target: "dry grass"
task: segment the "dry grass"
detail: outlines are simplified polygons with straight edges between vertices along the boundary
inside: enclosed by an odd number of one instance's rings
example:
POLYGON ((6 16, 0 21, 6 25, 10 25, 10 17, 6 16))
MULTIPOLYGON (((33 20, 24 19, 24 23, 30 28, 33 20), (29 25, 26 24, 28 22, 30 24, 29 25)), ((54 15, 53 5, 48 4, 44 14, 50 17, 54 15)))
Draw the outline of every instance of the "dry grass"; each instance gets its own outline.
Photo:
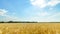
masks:
POLYGON ((6 24, 0 24, 0 34, 60 34, 60 23, 20 23, 14 24, 10 23, 12 24, 4 23, 6 24))

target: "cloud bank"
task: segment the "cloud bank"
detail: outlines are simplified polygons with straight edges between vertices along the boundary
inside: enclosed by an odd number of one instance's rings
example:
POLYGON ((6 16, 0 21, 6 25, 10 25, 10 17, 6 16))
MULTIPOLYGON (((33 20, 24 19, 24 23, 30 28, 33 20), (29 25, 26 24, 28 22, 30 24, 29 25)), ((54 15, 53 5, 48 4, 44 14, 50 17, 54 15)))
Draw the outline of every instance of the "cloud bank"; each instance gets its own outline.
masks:
POLYGON ((60 3, 60 0, 49 0, 51 1, 45 0, 30 0, 31 4, 34 6, 41 7, 39 8, 44 8, 48 6, 52 7, 55 6, 60 3))

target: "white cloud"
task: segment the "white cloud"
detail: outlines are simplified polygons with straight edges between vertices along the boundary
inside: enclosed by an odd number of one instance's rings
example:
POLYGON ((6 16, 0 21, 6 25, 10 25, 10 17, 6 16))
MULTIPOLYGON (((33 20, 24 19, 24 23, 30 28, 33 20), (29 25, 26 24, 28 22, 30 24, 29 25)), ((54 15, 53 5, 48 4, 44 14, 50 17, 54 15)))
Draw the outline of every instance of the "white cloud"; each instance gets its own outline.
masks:
POLYGON ((29 0, 33 2, 35 0, 29 0))
POLYGON ((33 6, 37 6, 41 8, 45 7, 46 5, 46 1, 44 0, 33 0, 35 1, 31 1, 31 3, 33 6))
POLYGON ((1 16, 5 15, 8 11, 4 9, 0 9, 0 16, 1 16))
POLYGON ((58 4, 59 2, 60 4, 60 0, 52 0, 48 2, 49 7, 50 6, 54 6, 58 4))
POLYGON ((52 7, 58 4, 59 2, 60 4, 60 0, 51 0, 47 2, 47 0, 30 0, 30 1, 33 6, 37 6, 38 7, 43 8, 47 6, 51 6, 52 7))
POLYGON ((8 11, 4 9, 0 9, 0 16, 4 16, 2 17, 2 21, 19 21, 21 19, 17 18, 19 17, 13 16, 8 15, 8 11))

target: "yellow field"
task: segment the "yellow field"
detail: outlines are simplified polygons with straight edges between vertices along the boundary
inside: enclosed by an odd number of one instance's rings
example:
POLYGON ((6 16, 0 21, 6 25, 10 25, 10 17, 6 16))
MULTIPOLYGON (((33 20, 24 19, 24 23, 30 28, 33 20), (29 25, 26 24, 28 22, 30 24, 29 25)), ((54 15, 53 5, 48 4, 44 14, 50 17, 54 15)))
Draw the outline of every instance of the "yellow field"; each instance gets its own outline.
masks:
POLYGON ((1 22, 0 27, 0 34, 60 34, 60 23, 15 23, 11 24, 13 23, 7 24, 9 23, 4 23, 2 24, 1 22))

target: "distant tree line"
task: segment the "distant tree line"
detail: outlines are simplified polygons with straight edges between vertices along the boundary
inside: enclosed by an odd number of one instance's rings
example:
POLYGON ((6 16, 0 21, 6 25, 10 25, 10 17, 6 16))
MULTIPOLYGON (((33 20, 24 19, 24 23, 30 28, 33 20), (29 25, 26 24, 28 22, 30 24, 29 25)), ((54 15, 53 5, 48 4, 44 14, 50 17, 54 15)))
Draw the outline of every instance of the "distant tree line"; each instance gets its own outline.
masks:
POLYGON ((0 21, 0 23, 60 23, 60 22, 41 22, 29 21, 11 21, 3 22, 5 21, 0 21))
POLYGON ((34 22, 24 21, 10 21, 6 22, 2 21, 0 23, 38 23, 36 22, 32 21, 34 22))

